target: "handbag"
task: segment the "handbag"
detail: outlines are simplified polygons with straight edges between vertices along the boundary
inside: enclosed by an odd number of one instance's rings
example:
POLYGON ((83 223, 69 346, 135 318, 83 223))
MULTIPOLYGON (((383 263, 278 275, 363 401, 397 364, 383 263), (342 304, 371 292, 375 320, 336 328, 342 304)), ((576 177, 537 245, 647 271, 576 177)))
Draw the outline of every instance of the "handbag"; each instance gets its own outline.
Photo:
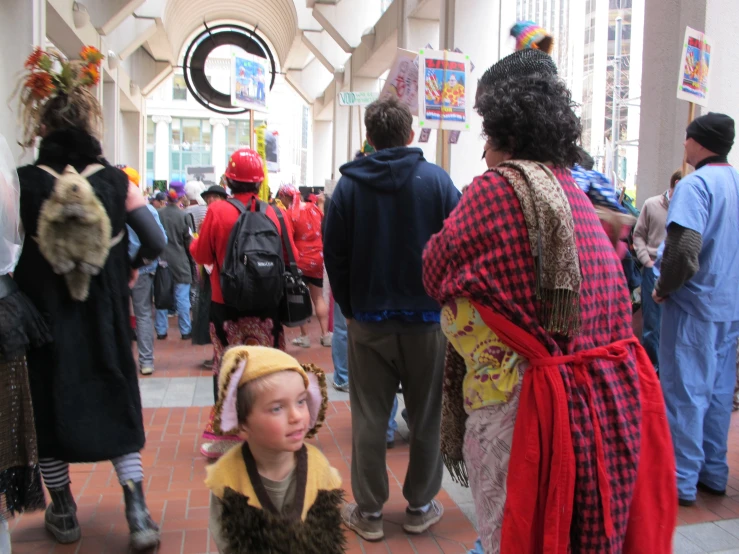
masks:
POLYGON ((312 315, 312 304, 309 290, 302 278, 302 272, 298 269, 288 235, 282 212, 279 208, 274 208, 280 223, 282 242, 288 256, 288 262, 284 276, 284 292, 279 309, 280 322, 287 327, 297 327, 307 322, 312 315))
POLYGON ((160 261, 156 270, 154 278, 154 304, 156 309, 161 310, 172 310, 176 309, 174 289, 174 280, 171 271, 166 262, 160 261))

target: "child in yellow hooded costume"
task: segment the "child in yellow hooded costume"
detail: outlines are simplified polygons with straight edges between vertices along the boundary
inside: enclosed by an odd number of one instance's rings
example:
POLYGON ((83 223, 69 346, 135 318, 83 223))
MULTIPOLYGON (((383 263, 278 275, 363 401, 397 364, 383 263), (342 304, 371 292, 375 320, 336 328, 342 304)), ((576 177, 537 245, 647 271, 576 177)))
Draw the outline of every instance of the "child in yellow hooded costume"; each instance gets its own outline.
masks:
POLYGON ((240 346, 228 350, 224 355, 219 378, 219 397, 214 425, 217 432, 240 435, 245 441, 228 452, 209 468, 205 484, 211 490, 210 529, 221 554, 285 553, 328 554, 344 552, 345 544, 340 513, 343 495, 340 476, 316 447, 304 443, 304 438, 314 435, 323 420, 327 403, 325 377, 321 370, 311 365, 301 366, 293 357, 276 349, 253 346, 240 346))

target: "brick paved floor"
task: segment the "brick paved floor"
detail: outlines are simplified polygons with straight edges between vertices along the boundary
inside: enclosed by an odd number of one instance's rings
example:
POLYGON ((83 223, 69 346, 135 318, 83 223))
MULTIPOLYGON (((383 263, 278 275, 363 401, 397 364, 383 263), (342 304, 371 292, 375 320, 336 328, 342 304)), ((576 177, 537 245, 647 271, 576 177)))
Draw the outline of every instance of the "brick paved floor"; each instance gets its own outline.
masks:
MULTIPOLYGON (((199 455, 200 436, 209 414, 209 407, 175 407, 143 410, 148 442, 142 456, 146 477, 146 491, 149 507, 162 532, 162 542, 157 553, 200 554, 217 552, 207 530, 208 508, 208 493, 203 484, 207 461, 199 455)), ((78 544, 64 546, 56 545, 44 531, 42 514, 28 514, 11 522, 13 553, 68 553, 80 554, 125 553, 128 547, 128 533, 121 490, 111 464, 103 463, 72 465, 73 490, 78 504, 78 516, 84 537, 78 544)), ((387 462, 392 496, 385 508, 385 541, 378 543, 366 543, 348 531, 349 553, 433 553, 462 554, 474 544, 476 533, 470 521, 444 490, 438 495, 445 507, 445 517, 431 532, 412 537, 402 532, 401 525, 406 504, 402 496, 402 486, 408 459, 408 444, 399 435, 395 449, 388 451, 387 462)), ((326 424, 314 441, 342 475, 348 499, 352 500, 350 479, 351 429, 349 403, 343 399, 330 402, 326 424)), ((169 339, 155 342, 156 372, 153 377, 207 377, 211 374, 198 366, 209 356, 209 347, 194 347, 180 340, 172 317, 169 339)), ((289 346, 288 350, 302 361, 315 363, 332 372, 330 348, 319 347, 317 328, 310 326, 313 348, 305 349, 289 346)), ((288 330, 288 341, 298 335, 298 330, 288 330)))
MULTIPOLYGON (((209 412, 208 406, 191 406, 188 400, 187 406, 151 408, 143 410, 147 432, 147 445, 143 452, 148 504, 162 531, 162 544, 156 552, 161 554, 216 553, 207 529, 208 493, 202 484, 207 463, 198 453, 201 433, 209 412)), ((42 514, 29 514, 11 522, 13 553, 48 553, 91 554, 127 552, 128 536, 121 490, 110 462, 72 466, 72 478, 83 536, 79 543, 66 546, 56 545, 44 532, 42 514)), ((421 536, 411 537, 402 532, 401 526, 405 505, 401 489, 408 458, 408 447, 402 437, 398 437, 395 450, 388 451, 388 471, 391 487, 391 498, 385 508, 385 541, 375 544, 362 541, 352 533, 347 533, 351 553, 377 553, 462 554, 474 543, 476 533, 471 522, 449 494, 459 501, 460 493, 445 480, 445 489, 439 494, 446 511, 443 520, 429 532, 421 536)), ((695 508, 680 508, 674 553, 699 554, 710 552, 739 553, 739 447, 736 440, 739 436, 739 416, 735 416, 731 428, 729 460, 732 470, 727 498, 700 497, 695 508)), ((347 497, 351 499, 350 471, 351 445, 351 427, 348 395, 333 395, 325 427, 314 441, 343 475, 347 497)), ((181 383, 183 377, 209 377, 210 373, 199 367, 210 354, 210 347, 194 347, 180 340, 178 332, 173 327, 168 340, 155 342, 157 370, 152 379, 181 383)), ((315 324, 309 327, 313 345, 309 350, 288 346, 290 352, 304 362, 313 362, 331 372, 330 349, 318 346, 318 330, 315 324)), ((298 330, 288 330, 288 341, 298 335, 298 330)))

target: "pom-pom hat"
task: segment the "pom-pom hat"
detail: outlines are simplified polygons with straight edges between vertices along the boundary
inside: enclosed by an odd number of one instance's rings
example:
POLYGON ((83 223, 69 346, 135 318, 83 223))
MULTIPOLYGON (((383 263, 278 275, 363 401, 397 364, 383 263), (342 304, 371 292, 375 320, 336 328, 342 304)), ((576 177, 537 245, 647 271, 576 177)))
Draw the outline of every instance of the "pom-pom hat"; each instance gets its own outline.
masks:
POLYGON ((516 38, 516 50, 533 49, 537 49, 545 52, 551 54, 553 47, 553 37, 544 29, 532 21, 518 21, 511 29, 510 34, 516 38))

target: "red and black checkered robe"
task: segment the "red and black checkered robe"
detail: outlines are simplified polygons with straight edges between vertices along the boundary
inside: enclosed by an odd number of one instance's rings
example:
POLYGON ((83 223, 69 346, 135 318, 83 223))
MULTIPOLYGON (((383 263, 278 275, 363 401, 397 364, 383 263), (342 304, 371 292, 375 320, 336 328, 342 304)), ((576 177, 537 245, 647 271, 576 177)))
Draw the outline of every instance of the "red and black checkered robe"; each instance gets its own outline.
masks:
MULTIPOLYGON (((553 337, 540 324, 537 313, 534 263, 523 213, 513 188, 498 174, 490 171, 475 179, 465 192, 457 208, 446 221, 443 230, 429 241, 424 253, 424 282, 427 292, 442 304, 460 297, 466 297, 488 307, 532 335, 554 356, 587 350, 632 337, 631 306, 622 266, 588 198, 573 180, 568 170, 555 169, 554 173, 568 197, 571 206, 583 281, 580 293, 581 327, 579 334, 572 341, 553 337)), ((610 539, 606 537, 603 511, 599 493, 593 425, 587 402, 587 391, 576 384, 572 365, 560 365, 559 371, 566 391, 575 464, 574 508, 570 528, 571 552, 601 554, 622 552, 636 480, 640 451, 640 391, 635 346, 624 362, 597 359, 587 363, 592 380, 592 402, 599 418, 603 441, 605 465, 611 491, 610 510, 615 531, 610 539)), ((543 548, 540 541, 534 552, 559 552, 563 550, 543 548)), ((517 492, 508 488, 509 498, 517 492)))

